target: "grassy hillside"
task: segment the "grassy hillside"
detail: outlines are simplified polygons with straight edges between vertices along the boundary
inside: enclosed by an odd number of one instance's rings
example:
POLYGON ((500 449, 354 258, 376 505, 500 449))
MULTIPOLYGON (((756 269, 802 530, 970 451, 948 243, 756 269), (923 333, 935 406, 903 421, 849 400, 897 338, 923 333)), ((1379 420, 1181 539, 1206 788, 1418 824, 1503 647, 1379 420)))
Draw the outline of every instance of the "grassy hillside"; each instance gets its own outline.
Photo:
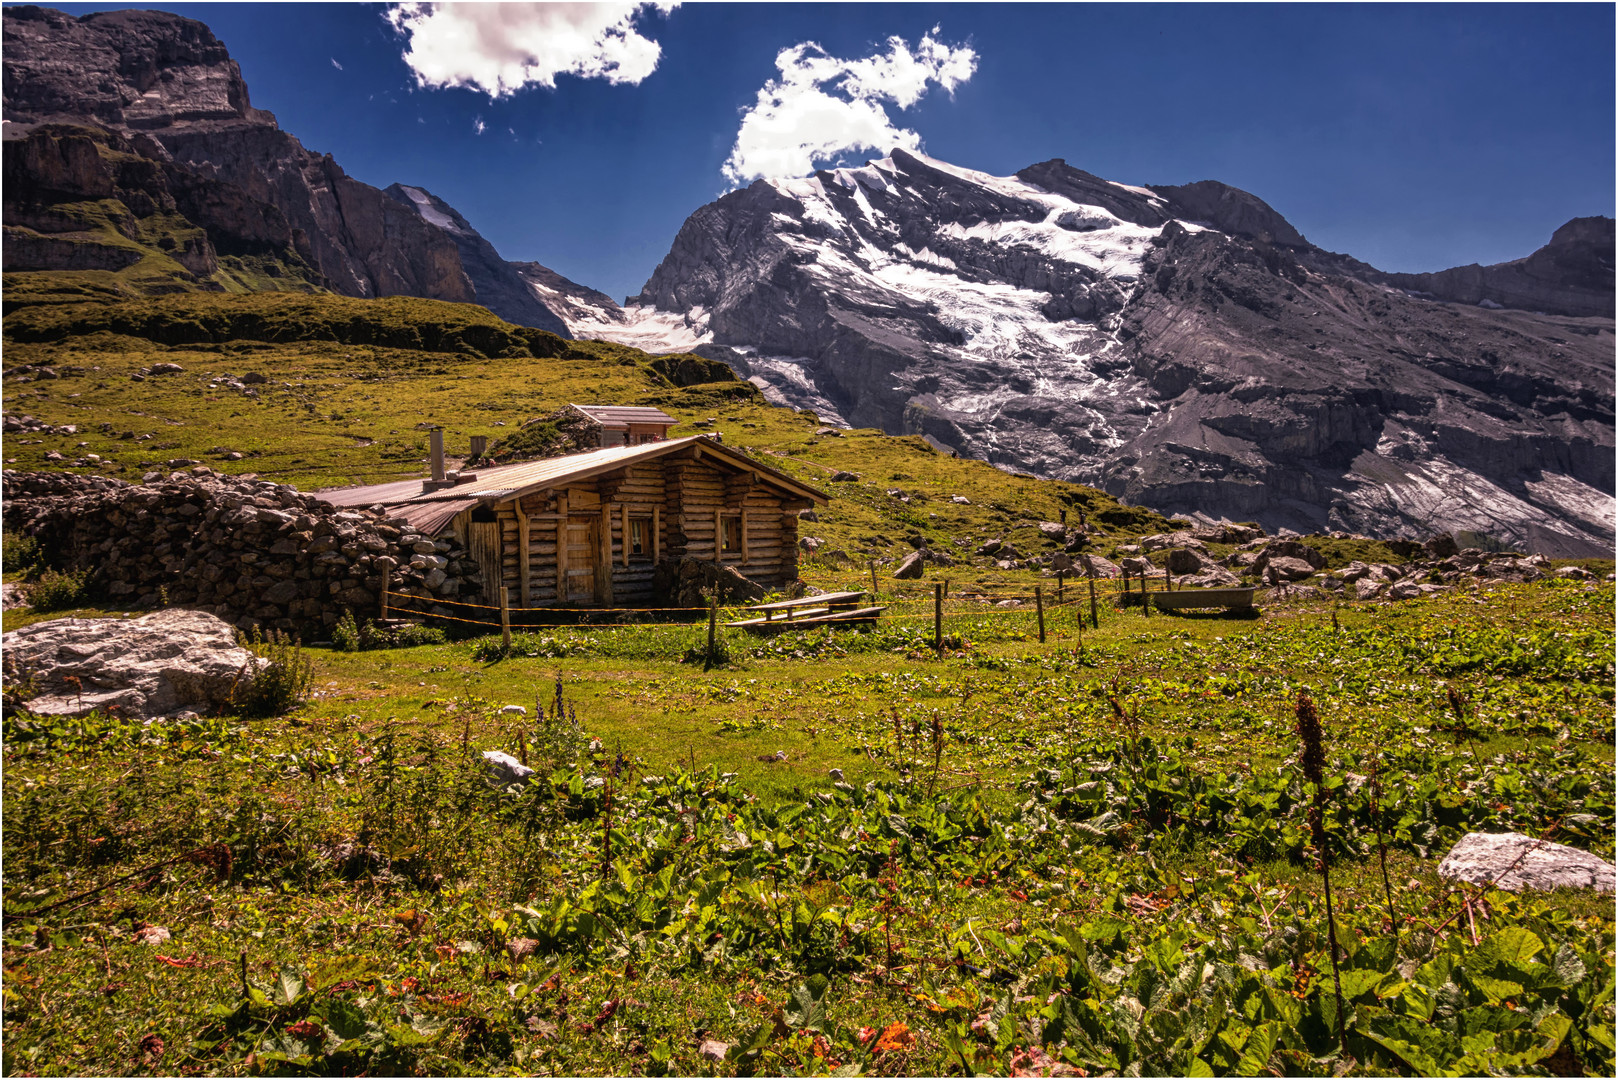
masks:
POLYGON ((99 454, 103 472, 133 480, 180 457, 313 489, 416 476, 427 468, 425 430, 442 424, 450 454, 465 454, 470 435, 489 435, 491 445, 566 402, 654 405, 681 419, 674 436, 707 431, 834 495, 832 506, 803 530, 858 558, 910 551, 907 534, 957 554, 961 544, 1008 536, 1026 553, 1042 550, 1035 524, 1080 511, 1110 539, 1165 529, 1165 519, 1084 486, 1013 476, 983 463, 940 455, 920 439, 858 430, 817 438, 818 417, 771 405, 724 366, 698 357, 655 357, 615 344, 564 341, 542 331, 508 325, 479 307, 407 298, 376 300, 268 294, 244 297, 182 296, 150 301, 27 308, 5 318, 6 412, 78 427, 77 435, 7 440, 7 467, 47 468, 99 454), (49 365, 57 380, 14 375, 24 365, 49 365), (184 370, 133 380, 132 376, 162 362, 184 370), (268 380, 236 390, 219 380, 250 375, 268 380), (856 482, 829 482, 839 469, 859 475, 856 482), (47 462, 48 451, 61 452, 65 462, 47 462))

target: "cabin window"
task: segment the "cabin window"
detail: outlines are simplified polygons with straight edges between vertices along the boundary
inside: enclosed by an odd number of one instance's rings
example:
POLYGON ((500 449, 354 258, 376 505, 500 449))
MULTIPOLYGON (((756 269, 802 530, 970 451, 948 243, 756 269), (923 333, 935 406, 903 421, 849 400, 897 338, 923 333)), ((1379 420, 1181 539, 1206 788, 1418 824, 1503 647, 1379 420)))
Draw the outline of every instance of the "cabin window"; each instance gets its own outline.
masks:
POLYGON ((722 516, 721 521, 721 554, 739 556, 741 551, 741 516, 722 516))
POLYGON ((631 518, 629 522, 629 554, 633 557, 647 556, 649 553, 650 519, 644 518, 631 518))
POLYGON ((635 440, 636 444, 640 445, 649 444, 661 441, 659 436, 654 433, 644 433, 636 436, 635 440))

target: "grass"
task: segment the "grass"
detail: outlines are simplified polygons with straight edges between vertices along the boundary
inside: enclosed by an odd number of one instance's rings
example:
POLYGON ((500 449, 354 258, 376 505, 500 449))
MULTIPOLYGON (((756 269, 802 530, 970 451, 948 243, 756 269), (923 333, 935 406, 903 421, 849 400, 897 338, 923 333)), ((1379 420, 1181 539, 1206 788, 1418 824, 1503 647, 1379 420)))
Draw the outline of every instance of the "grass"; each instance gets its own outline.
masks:
POLYGON ((1612 901, 1572 891, 1540 897, 1459 891, 1433 874, 1439 856, 1464 830, 1518 828, 1612 856, 1612 586, 1555 583, 1341 611, 1336 632, 1323 605, 1275 608, 1248 622, 1104 611, 1101 629, 1082 631, 1067 608, 1053 614, 1042 646, 1026 611, 951 614, 945 631, 964 640, 939 660, 922 641, 821 653, 807 634, 778 647, 731 634, 732 667, 708 672, 680 661, 698 626, 539 632, 593 643, 565 655, 476 660, 477 641, 386 651, 312 650, 314 699, 264 722, 227 717, 142 729, 104 720, 6 724, 6 1052, 13 1072, 58 1073, 822 1073, 1002 1073, 1029 1061, 1150 1071, 1402 1072, 1427 1059, 1467 1072, 1611 1071, 1612 901), (1381 770, 1399 934, 1392 935, 1364 796, 1337 790, 1327 812, 1352 1061, 1336 1058, 1330 967, 1290 713, 1300 689, 1319 705, 1331 777, 1381 770), (541 756, 535 704, 552 705, 556 683, 596 752, 520 794, 491 792, 466 756, 484 748, 541 756), (1463 1001, 1474 1034, 1464 1048, 1444 1011, 1411 1029, 1430 1001, 1463 1001), (1213 1024, 1229 1037, 1199 1044, 1172 1034, 1213 1024), (1211 974, 1200 990, 1178 981, 1196 957, 1211 974), (1450 687, 1470 704, 1464 733, 1449 708, 1450 687), (1538 957, 1501 967, 1507 942, 1538 957), (140 944, 146 925, 166 927, 169 942, 140 944))

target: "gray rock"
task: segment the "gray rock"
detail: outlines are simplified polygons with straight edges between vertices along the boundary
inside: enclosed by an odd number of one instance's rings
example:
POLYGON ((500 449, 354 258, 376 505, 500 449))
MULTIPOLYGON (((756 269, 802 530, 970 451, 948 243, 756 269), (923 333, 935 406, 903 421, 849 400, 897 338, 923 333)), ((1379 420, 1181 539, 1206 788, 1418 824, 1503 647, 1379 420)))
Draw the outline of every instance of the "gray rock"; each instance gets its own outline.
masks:
POLYGON ((32 676, 39 693, 26 703, 29 710, 38 714, 79 716, 96 709, 116 709, 124 716, 153 717, 171 715, 189 706, 207 713, 229 707, 233 693, 248 685, 266 662, 236 643, 234 627, 215 616, 199 611, 168 609, 135 620, 70 618, 38 623, 3 635, 7 664, 14 663, 19 671, 32 676), (83 691, 69 681, 78 679, 83 691))
POLYGON ((1088 578, 1115 579, 1121 576, 1121 568, 1116 564, 1100 556, 1087 553, 1082 553, 1077 556, 1078 565, 1088 578))
POLYGON ((1158 569, 1148 557, 1141 556, 1137 557, 1125 557, 1120 564, 1121 569, 1133 576, 1152 573, 1158 569))
POLYGON ((1278 558, 1288 558, 1305 562, 1314 572, 1325 568, 1326 559, 1317 549, 1295 540, 1277 539, 1267 542, 1260 550, 1258 559, 1254 564, 1255 570, 1262 572, 1271 560, 1278 558))
POLYGON ((1511 891, 1568 888, 1590 889, 1610 893, 1615 891, 1615 865, 1582 850, 1512 832, 1498 834, 1470 833, 1459 840, 1439 864, 1438 873, 1441 878, 1489 885, 1511 891))
POLYGON ((1207 572, 1216 568, 1217 564, 1212 558, 1197 548, 1177 547, 1169 549, 1165 561, 1166 568, 1175 574, 1198 574, 1207 572))
POLYGON ((1388 587, 1386 583, 1375 580, 1369 577, 1362 577, 1354 583, 1355 599, 1359 601, 1367 601, 1381 596, 1388 587))
POLYGON ((1038 530, 1045 539, 1056 542, 1065 542, 1067 534, 1067 527, 1059 523, 1046 521, 1039 523, 1038 530))
POLYGON ((837 471, 830 478, 830 482, 854 482, 859 480, 859 475, 846 471, 837 471))
POLYGON ((505 715, 514 715, 527 716, 527 710, 525 706, 516 704, 510 704, 502 707, 499 712, 505 715))
POLYGON ((1273 584, 1304 580, 1314 575, 1315 568, 1301 559, 1282 556, 1270 558, 1262 570, 1266 581, 1273 584))
POLYGON ((897 579, 920 579, 923 575, 925 558, 922 551, 912 551, 900 561, 892 576, 897 579))

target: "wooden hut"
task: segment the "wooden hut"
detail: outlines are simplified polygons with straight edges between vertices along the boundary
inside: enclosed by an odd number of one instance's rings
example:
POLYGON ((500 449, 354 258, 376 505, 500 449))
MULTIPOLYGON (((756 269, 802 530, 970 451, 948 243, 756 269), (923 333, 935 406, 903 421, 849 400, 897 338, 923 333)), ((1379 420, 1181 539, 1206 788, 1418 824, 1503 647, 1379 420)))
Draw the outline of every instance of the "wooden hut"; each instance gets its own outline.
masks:
POLYGON ((576 454, 455 474, 435 462, 434 478, 320 492, 320 497, 340 506, 382 507, 428 536, 455 536, 480 564, 486 593, 494 597, 506 585, 514 607, 629 607, 654 603, 654 574, 660 561, 691 558, 728 565, 761 586, 772 589, 797 578, 798 512, 829 500, 825 494, 718 442, 712 435, 608 447, 576 454))

